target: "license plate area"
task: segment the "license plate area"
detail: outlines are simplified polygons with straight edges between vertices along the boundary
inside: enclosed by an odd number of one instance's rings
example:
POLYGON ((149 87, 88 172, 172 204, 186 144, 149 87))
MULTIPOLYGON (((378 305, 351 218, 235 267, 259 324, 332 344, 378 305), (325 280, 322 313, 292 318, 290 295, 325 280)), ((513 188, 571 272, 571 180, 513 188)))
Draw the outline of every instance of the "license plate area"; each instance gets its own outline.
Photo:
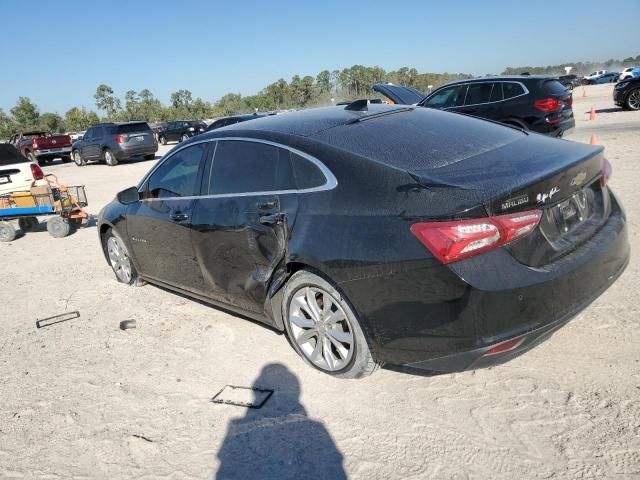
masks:
POLYGON ((594 203, 594 193, 592 189, 588 188, 579 191, 569 198, 563 201, 555 206, 548 209, 546 214, 553 217, 553 220, 561 234, 565 234, 570 232, 583 222, 590 218, 593 213, 594 203))

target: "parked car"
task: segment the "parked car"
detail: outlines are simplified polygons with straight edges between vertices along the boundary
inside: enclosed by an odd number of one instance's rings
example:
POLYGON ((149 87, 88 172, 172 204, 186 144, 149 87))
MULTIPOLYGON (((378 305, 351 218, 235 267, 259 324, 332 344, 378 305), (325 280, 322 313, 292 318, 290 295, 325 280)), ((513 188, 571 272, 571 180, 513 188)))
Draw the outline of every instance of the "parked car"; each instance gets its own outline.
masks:
POLYGON ((158 149, 158 144, 149 125, 145 122, 139 122, 106 123, 95 125, 88 129, 82 139, 74 143, 72 149, 72 157, 77 166, 84 166, 91 161, 103 161, 110 166, 114 166, 123 161, 135 156, 142 156, 146 159, 153 159, 158 149))
POLYGON ((61 158, 63 163, 69 163, 72 141, 68 134, 55 134, 45 131, 38 130, 34 131, 19 132, 12 136, 10 141, 20 153, 32 161, 42 165, 52 161, 56 158, 61 158))
POLYGON ((572 94, 555 77, 526 75, 524 76, 500 76, 463 80, 449 83, 436 89, 427 96, 417 101, 420 92, 397 85, 377 84, 373 86, 374 90, 386 96, 396 104, 414 103, 421 106, 476 116, 555 137, 560 137, 576 126, 572 108, 572 94))
POLYGON ((270 115, 269 113, 254 113, 252 114, 244 114, 232 116, 224 117, 217 119, 208 126, 204 131, 207 132, 230 125, 246 121, 264 117, 270 115))
POLYGON ((82 139, 84 132, 69 132, 65 133, 71 138, 72 143, 78 140, 82 139))
POLYGON ((569 90, 573 90, 577 86, 582 85, 582 80, 576 75, 571 74, 569 75, 564 75, 557 77, 558 81, 569 90))
POLYGON ((614 88, 613 99, 615 104, 627 110, 640 110, 640 76, 636 77, 628 78, 617 83, 614 88))
POLYGON ((618 81, 619 77, 619 73, 615 72, 609 72, 600 76, 592 78, 587 81, 587 84, 596 85, 594 84, 614 83, 618 81))
POLYGON ((635 77, 640 76, 640 67, 628 67, 623 69, 620 73, 620 75, 618 81, 621 81, 626 79, 635 77))
POLYGON ((24 156, 11 144, 0 144, 0 196, 12 193, 12 192, 29 191, 34 182, 40 180, 44 180, 44 174, 38 163, 29 159, 24 156))
POLYGON ((175 148, 151 169, 137 185, 123 191, 99 213, 98 229, 102 250, 118 281, 137 285, 139 278, 248 316, 286 332, 294 349, 309 365, 340 378, 368 375, 379 364, 441 372, 458 371, 506 361, 540 343, 598 297, 622 273, 630 257, 625 214, 607 183, 611 170, 601 147, 556 140, 472 117, 412 106, 368 105, 364 100, 342 107, 329 107, 252 120, 203 134, 175 148))
POLYGON ((157 133, 158 140, 161 144, 165 145, 169 142, 175 141, 180 142, 186 141, 190 138, 203 132, 208 127, 203 121, 183 120, 179 121, 168 122, 164 128, 160 128, 157 133))
POLYGON ((606 70, 599 70, 597 71, 591 72, 590 74, 586 75, 583 77, 583 81, 585 84, 589 84, 591 80, 592 80, 605 74, 609 72, 606 70))

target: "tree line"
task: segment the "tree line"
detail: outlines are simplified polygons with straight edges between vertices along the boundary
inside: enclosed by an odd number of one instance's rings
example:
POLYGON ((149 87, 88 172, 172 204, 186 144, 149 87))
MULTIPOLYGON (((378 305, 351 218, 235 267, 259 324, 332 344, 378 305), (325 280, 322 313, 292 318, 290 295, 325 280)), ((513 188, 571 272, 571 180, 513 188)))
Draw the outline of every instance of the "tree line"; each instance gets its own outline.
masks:
MULTIPOLYGON (((0 139, 6 139, 19 130, 41 129, 58 133, 66 131, 82 131, 94 124, 103 121, 117 121, 142 120, 150 122, 167 121, 181 119, 205 119, 258 111, 268 111, 305 108, 326 105, 341 101, 360 98, 370 98, 376 96, 371 87, 376 83, 385 82, 408 86, 424 92, 448 82, 473 77, 464 73, 420 73, 414 68, 405 67, 388 72, 380 66, 368 67, 359 64, 340 70, 323 70, 314 77, 294 75, 289 82, 282 78, 267 86, 255 95, 243 96, 238 93, 228 93, 215 102, 194 98, 190 91, 182 89, 171 94, 169 104, 163 104, 148 88, 137 92, 133 90, 125 92, 123 101, 109 85, 102 84, 97 87, 94 98, 98 112, 81 107, 73 107, 62 115, 54 112, 40 113, 39 108, 28 97, 19 97, 15 106, 7 113, 0 109, 0 139)), ((535 67, 508 67, 501 73, 506 74, 522 73, 559 75, 564 73, 564 66, 573 66, 572 74, 582 75, 601 68, 610 70, 640 64, 640 55, 619 60, 611 59, 603 63, 583 62, 535 67)))

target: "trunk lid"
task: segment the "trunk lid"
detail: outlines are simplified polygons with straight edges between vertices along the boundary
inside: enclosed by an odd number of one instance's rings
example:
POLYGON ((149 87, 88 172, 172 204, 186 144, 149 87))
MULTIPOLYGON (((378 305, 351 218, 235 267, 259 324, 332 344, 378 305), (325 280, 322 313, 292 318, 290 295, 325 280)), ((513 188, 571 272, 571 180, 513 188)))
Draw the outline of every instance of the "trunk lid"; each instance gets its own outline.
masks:
POLYGON ((409 172, 417 182, 434 195, 441 196, 447 193, 446 202, 460 218, 473 214, 477 215, 480 207, 490 216, 536 209, 543 210, 543 217, 535 232, 509 247, 515 258, 528 265, 537 266, 548 264, 573 249, 592 236, 606 220, 610 212, 610 198, 607 188, 600 186, 603 161, 603 148, 548 138, 533 134, 524 139, 444 167, 434 169, 409 172))
POLYGON ((420 102, 425 96, 424 94, 413 88, 399 85, 378 83, 373 86, 373 90, 381 94, 390 100, 395 104, 402 105, 414 105, 420 102))

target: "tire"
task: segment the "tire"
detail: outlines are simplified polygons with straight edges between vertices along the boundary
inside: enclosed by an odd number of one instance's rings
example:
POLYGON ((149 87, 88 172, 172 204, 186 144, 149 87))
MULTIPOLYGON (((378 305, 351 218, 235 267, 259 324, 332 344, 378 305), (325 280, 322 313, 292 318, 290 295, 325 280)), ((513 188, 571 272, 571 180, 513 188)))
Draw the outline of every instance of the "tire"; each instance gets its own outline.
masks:
POLYGON ((38 231, 39 225, 39 220, 35 217, 23 217, 18 220, 19 228, 24 232, 34 232, 38 231))
POLYGON ((4 221, 0 221, 0 242, 9 242, 13 241, 16 237, 17 233, 15 227, 10 222, 4 221))
POLYGON ((151 160, 155 159, 155 154, 148 154, 150 155, 145 155, 144 158, 146 160, 151 160))
POLYGON ((118 161, 115 156, 111 150, 107 148, 107 149, 104 150, 104 156, 105 162, 108 166, 112 167, 118 165, 118 161))
POLYGON ((71 162, 71 157, 69 156, 63 156, 62 158, 61 156, 62 163, 66 164, 71 162))
POLYGON ((165 137, 164 136, 160 136, 159 138, 159 142, 163 145, 167 145, 167 141, 165 137))
POLYGON ((627 96, 625 101, 625 105, 628 110, 636 110, 634 111, 640 110, 640 87, 629 92, 627 96))
POLYGON ((87 165, 86 161, 81 155, 79 151, 76 150, 72 152, 72 156, 75 163, 78 167, 82 167, 87 165))
POLYGON ((57 238, 64 238, 70 234, 72 229, 71 224, 67 222, 64 218, 58 216, 54 216, 47 220, 46 224, 47 230, 52 237, 57 238))
POLYGON ((181 142, 187 141, 190 137, 186 134, 183 134, 180 141, 181 142))
POLYGON ((282 313, 286 331, 290 344, 306 363, 323 372, 341 378, 362 378, 374 372, 378 366, 371 353, 369 345, 353 307, 332 282, 306 270, 302 270, 295 273, 288 281, 284 288, 282 304, 282 313), (306 300, 313 297, 312 303, 306 300))
POLYGON ((142 283, 137 281, 138 275, 134 265, 129 256, 128 250, 121 238, 113 229, 108 229, 103 238, 103 245, 105 249, 109 263, 118 281, 127 285, 141 285, 142 283))

